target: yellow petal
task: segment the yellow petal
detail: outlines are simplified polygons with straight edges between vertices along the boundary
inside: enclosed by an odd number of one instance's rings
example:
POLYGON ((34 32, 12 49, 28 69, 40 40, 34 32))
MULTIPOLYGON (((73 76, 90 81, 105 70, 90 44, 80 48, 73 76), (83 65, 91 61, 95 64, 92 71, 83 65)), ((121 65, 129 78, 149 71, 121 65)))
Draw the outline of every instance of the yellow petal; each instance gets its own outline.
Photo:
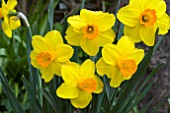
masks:
POLYGON ((56 49, 56 51, 57 57, 56 57, 59 62, 65 62, 69 60, 72 56, 74 51, 72 47, 70 45, 64 44, 63 45, 59 45, 56 49))
POLYGON ((7 7, 11 10, 13 10, 17 4, 17 0, 8 0, 7 5, 7 7))
POLYGON ((166 10, 166 4, 164 0, 150 0, 152 1, 148 1, 147 4, 146 8, 150 9, 154 9, 156 12, 157 18, 159 18, 163 16, 165 14, 166 10))
POLYGON ((94 93, 101 93, 103 90, 103 85, 104 87, 103 83, 100 78, 98 78, 95 74, 94 78, 96 81, 96 91, 95 89, 94 93))
POLYGON ((86 53, 91 56, 94 56, 98 53, 99 49, 99 44, 95 41, 97 40, 91 40, 84 38, 82 38, 80 42, 81 47, 85 53, 86 53))
POLYGON ((104 62, 103 58, 100 58, 97 62, 96 64, 97 72, 100 76, 103 76, 105 73, 108 77, 109 78, 110 78, 113 72, 114 68, 116 65, 111 65, 104 62))
POLYGON ((65 99, 75 98, 78 97, 78 89, 77 84, 72 82, 68 83, 65 83, 65 82, 61 84, 61 87, 60 85, 56 91, 57 96, 58 96, 65 99))
POLYGON ((80 70, 80 76, 84 78, 88 78, 93 76, 95 73, 95 66, 94 62, 93 62, 89 59, 87 60, 81 65, 80 70))
POLYGON ((113 14, 105 13, 101 12, 103 13, 98 14, 94 19, 94 23, 98 26, 98 30, 102 32, 107 30, 111 29, 114 24, 115 24, 115 20, 116 20, 114 15, 113 14))
POLYGON ((116 88, 120 86, 123 80, 123 76, 119 70, 115 71, 115 74, 114 72, 111 78, 110 85, 110 86, 116 88))
POLYGON ((106 63, 111 65, 115 65, 116 63, 117 58, 121 57, 120 56, 120 52, 116 45, 111 44, 107 44, 103 47, 102 52, 102 54, 103 58, 106 63))
POLYGON ((156 25, 159 29, 159 34, 163 35, 167 33, 170 27, 169 24, 170 23, 169 16, 166 14, 164 14, 161 18, 157 19, 156 24, 156 25))
POLYGON ((136 9, 136 11, 139 10, 140 12, 140 13, 145 10, 148 3, 148 0, 139 0, 141 1, 137 0, 132 0, 128 1, 131 2, 128 4, 133 5, 135 11, 136 9))
POLYGON ((133 42, 128 38, 130 37, 128 37, 124 35, 124 36, 121 37, 117 44, 118 47, 122 53, 122 55, 125 55, 135 49, 135 45, 134 42, 133 42))
POLYGON ((59 31, 55 30, 53 30, 49 32, 45 35, 44 39, 46 42, 46 44, 47 42, 49 46, 50 44, 50 47, 54 50, 58 47, 56 46, 63 44, 63 40, 59 31))
POLYGON ((101 13, 100 11, 91 11, 86 9, 82 9, 80 12, 80 17, 84 19, 84 20, 87 24, 91 24, 94 23, 94 17, 95 17, 101 13))
POLYGON ((9 26, 8 23, 7 24, 4 20, 2 23, 2 28, 5 34, 10 38, 12 37, 12 31, 9 26))
POLYGON ((152 27, 148 27, 142 26, 140 28, 140 36, 142 40, 145 44, 149 46, 153 46, 155 41, 155 34, 154 27, 150 26, 152 27))
POLYGON ((111 43, 115 40, 115 36, 116 36, 113 30, 111 29, 108 30, 104 32, 99 32, 97 39, 96 39, 100 46, 104 46, 106 44, 111 43))
POLYGON ((130 27, 133 27, 137 25, 138 22, 139 24, 139 16, 140 14, 138 10, 136 8, 135 10, 133 6, 135 5, 128 5, 122 8, 118 11, 117 18, 124 24, 130 27))
POLYGON ((21 26, 21 23, 18 17, 14 16, 10 18, 10 27, 13 31, 14 30, 21 26))
POLYGON ((134 27, 129 27, 125 25, 124 28, 124 34, 128 36, 129 38, 130 39, 134 42, 140 42, 141 41, 139 33, 140 24, 138 24, 134 27))
POLYGON ((83 39, 83 34, 81 33, 76 33, 73 29, 73 27, 69 26, 66 32, 66 36, 65 37, 68 43, 75 46, 80 46, 80 41, 82 37, 83 39))
POLYGON ((144 50, 142 49, 134 49, 134 50, 130 52, 127 56, 130 60, 131 59, 135 60, 136 64, 138 65, 140 63, 144 56, 144 50))
POLYGON ((54 61, 53 63, 54 67, 54 73, 59 76, 61 76, 61 65, 63 65, 63 63, 59 63, 58 61, 54 61))
POLYGON ((79 76, 80 65, 76 63, 71 62, 69 63, 68 63, 64 65, 62 65, 61 69, 61 73, 62 77, 65 82, 77 82, 77 78, 78 79, 80 75, 79 76))
POLYGON ((32 43, 34 50, 38 53, 44 51, 49 51, 50 49, 49 45, 47 44, 42 36, 38 35, 34 35, 32 38, 34 39, 32 39, 32 43))
POLYGON ((55 65, 51 64, 49 66, 45 68, 41 68, 40 72, 41 72, 42 76, 42 80, 43 78, 45 82, 47 82, 51 81, 54 75, 54 66, 55 65))
POLYGON ((32 51, 30 55, 31 61, 31 63, 34 67, 39 69, 40 67, 37 62, 36 58, 37 54, 35 51, 32 51))
POLYGON ((79 91, 78 97, 73 99, 71 99, 71 102, 73 106, 77 108, 81 108, 81 109, 86 107, 90 102, 92 99, 92 95, 84 91, 79 91))
POLYGON ((69 24, 73 27, 77 29, 81 29, 83 27, 87 25, 84 19, 82 18, 78 15, 74 16, 72 16, 67 19, 69 20, 67 20, 69 24))

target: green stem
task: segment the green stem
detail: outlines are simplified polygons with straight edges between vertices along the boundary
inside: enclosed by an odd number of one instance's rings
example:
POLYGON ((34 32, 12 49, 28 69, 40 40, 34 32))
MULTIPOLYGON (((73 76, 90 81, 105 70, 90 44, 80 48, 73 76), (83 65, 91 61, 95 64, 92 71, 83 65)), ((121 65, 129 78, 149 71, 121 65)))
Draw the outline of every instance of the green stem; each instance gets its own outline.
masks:
POLYGON ((80 9, 83 9, 85 5, 85 0, 82 0, 81 6, 80 9))

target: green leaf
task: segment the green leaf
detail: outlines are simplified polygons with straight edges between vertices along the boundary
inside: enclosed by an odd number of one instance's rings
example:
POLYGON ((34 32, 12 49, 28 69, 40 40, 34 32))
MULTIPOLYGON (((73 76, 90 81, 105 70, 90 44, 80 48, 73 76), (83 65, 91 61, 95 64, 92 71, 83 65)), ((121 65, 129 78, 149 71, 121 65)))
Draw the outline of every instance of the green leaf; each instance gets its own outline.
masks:
POLYGON ((28 82, 24 76, 23 77, 23 82, 26 89, 28 93, 29 97, 31 101, 31 112, 34 113, 42 113, 42 109, 39 102, 36 100, 36 97, 34 93, 32 88, 30 86, 28 82))
POLYGON ((147 111, 149 107, 152 103, 154 101, 154 97, 150 102, 145 105, 144 105, 142 109, 139 113, 146 113, 146 111, 147 111))
POLYGON ((25 113, 25 112, 18 101, 14 94, 10 88, 9 84, 8 83, 7 79, 4 74, 1 68, 0 69, 0 81, 2 85, 2 89, 3 88, 6 95, 12 107, 14 112, 17 113, 25 113))
POLYGON ((54 2, 55 1, 51 0, 50 1, 48 8, 48 17, 49 29, 52 30, 53 28, 53 22, 54 10, 53 6, 54 2))
POLYGON ((55 101, 52 96, 46 89, 42 89, 42 93, 43 95, 48 101, 51 105, 53 109, 55 112, 55 113, 59 113, 58 108, 55 101))

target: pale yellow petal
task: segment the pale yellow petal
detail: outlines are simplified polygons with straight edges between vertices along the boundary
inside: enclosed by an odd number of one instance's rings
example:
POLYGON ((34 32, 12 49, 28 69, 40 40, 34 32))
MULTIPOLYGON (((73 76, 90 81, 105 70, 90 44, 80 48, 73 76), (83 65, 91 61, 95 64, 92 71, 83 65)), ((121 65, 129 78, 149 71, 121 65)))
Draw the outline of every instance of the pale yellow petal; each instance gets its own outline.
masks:
POLYGON ((104 60, 107 64, 114 65, 116 64, 116 60, 120 57, 121 54, 119 49, 118 49, 116 45, 111 44, 107 44, 103 47, 102 51, 102 55, 104 60))
POLYGON ((7 7, 11 10, 13 10, 17 4, 17 0, 8 0, 7 3, 7 7))
POLYGON ((77 83, 72 82, 68 83, 65 83, 65 82, 61 84, 62 85, 58 87, 56 91, 57 96, 61 98, 68 99, 74 98, 78 97, 78 90, 79 90, 77 86, 77 83))
POLYGON ((141 26, 140 29, 140 36, 142 40, 145 44, 149 46, 153 46, 155 41, 155 34, 154 27, 149 27, 141 26))
POLYGON ((135 45, 134 42, 131 41, 128 37, 124 35, 124 36, 121 37, 117 44, 117 46, 120 50, 123 56, 124 55, 125 55, 135 49, 135 45))
POLYGON ((114 15, 113 14, 105 13, 101 13, 94 18, 94 23, 98 26, 98 30, 101 32, 111 29, 114 25, 115 24, 115 20, 116 20, 114 15))
POLYGON ((56 49, 56 56, 58 57, 56 57, 59 62, 65 62, 69 60, 72 56, 74 51, 72 47, 70 45, 64 44, 63 45, 59 45, 56 49))
POLYGON ((10 27, 13 31, 14 30, 21 26, 21 23, 18 17, 14 16, 10 18, 10 23, 9 21, 10 25, 10 27))
POLYGON ((69 24, 73 27, 77 29, 81 29, 85 26, 87 25, 84 19, 79 16, 80 15, 77 15, 69 17, 67 21, 68 21, 69 24))
POLYGON ((138 65, 142 60, 144 56, 144 50, 142 49, 135 49, 132 51, 128 54, 127 53, 127 58, 135 60, 136 64, 138 65))
POLYGON ((104 58, 100 58, 97 62, 96 64, 97 72, 100 76, 102 76, 106 74, 108 77, 109 78, 110 78, 113 72, 114 68, 116 65, 117 64, 113 65, 112 65, 105 63, 106 62, 102 59, 104 58))
POLYGON ((100 78, 95 75, 94 78, 96 81, 96 91, 95 89, 94 93, 101 93, 103 91, 103 87, 104 85, 100 78))
POLYGON ((61 76, 61 67, 63 64, 64 63, 59 63, 56 59, 53 63, 54 67, 54 73, 59 76, 61 76))
POLYGON ((51 50, 55 50, 56 49, 58 45, 62 45, 63 44, 63 40, 61 35, 59 31, 55 30, 51 30, 53 31, 50 31, 45 35, 44 39, 48 45, 53 49, 51 50))
POLYGON ((122 8, 118 11, 117 17, 120 21, 121 22, 126 25, 130 27, 134 27, 138 24, 136 23, 139 23, 139 16, 140 14, 138 10, 136 9, 134 9, 133 5, 128 5, 122 8))
POLYGON ((170 27, 169 25, 170 21, 169 16, 166 14, 164 14, 161 18, 157 19, 156 24, 156 25, 159 29, 159 34, 163 35, 167 33, 170 27))
POLYGON ((80 12, 80 17, 84 19, 87 24, 93 24, 95 22, 94 19, 94 18, 103 12, 99 11, 91 11, 86 9, 82 9, 80 12))
POLYGON ((47 67, 43 68, 42 67, 40 71, 42 75, 42 80, 43 78, 45 82, 47 82, 51 81, 54 75, 54 65, 51 64, 47 67))
POLYGON ((42 36, 38 35, 34 35, 32 38, 32 43, 34 50, 38 53, 44 51, 49 51, 51 49, 48 44, 47 44, 42 36))
POLYGON ((12 31, 9 26, 8 23, 7 24, 4 20, 2 23, 2 28, 5 34, 10 38, 12 37, 12 31))
POLYGON ((120 86, 123 81, 124 77, 123 79, 123 76, 119 70, 117 70, 116 72, 115 70, 115 74, 114 72, 111 78, 110 85, 110 86, 116 88, 120 86))
POLYGON ((76 82, 79 78, 80 77, 79 73, 80 69, 80 65, 76 63, 71 62, 69 63, 68 63, 64 65, 62 65, 61 69, 61 73, 62 77, 65 82, 76 82))
POLYGON ((83 39, 83 34, 81 33, 77 33, 74 31, 72 26, 69 26, 66 32, 66 36, 65 37, 67 41, 67 43, 68 43, 75 46, 80 46, 80 41, 82 37, 83 39))
POLYGON ((128 36, 129 38, 130 39, 134 42, 140 42, 141 41, 139 33, 140 24, 139 23, 134 27, 129 27, 125 25, 124 28, 124 34, 128 36))
POLYGON ((154 9, 156 12, 157 18, 159 18, 163 16, 165 14, 166 10, 166 4, 164 0, 151 0, 147 2, 147 4, 146 8, 150 9, 154 9))
POLYGON ((113 30, 111 29, 108 30, 104 32, 99 32, 97 39, 96 39, 100 46, 104 46, 105 44, 112 43, 115 39, 116 36, 113 30))
POLYGON ((36 58, 37 54, 35 51, 32 51, 30 55, 31 60, 31 64, 36 68, 40 69, 40 67, 37 62, 36 58))
POLYGON ((77 98, 71 99, 71 104, 76 108, 81 108, 81 109, 86 107, 90 102, 92 99, 92 94, 90 94, 84 91, 80 91, 79 89, 79 93, 77 98))
POLYGON ((92 77, 95 73, 95 63, 93 62, 89 59, 87 60, 81 65, 80 70, 80 76, 83 78, 87 78, 92 77))
POLYGON ((82 38, 80 42, 81 47, 85 53, 86 53, 90 56, 94 56, 98 53, 99 49, 99 44, 95 41, 97 40, 91 40, 84 38, 82 38))

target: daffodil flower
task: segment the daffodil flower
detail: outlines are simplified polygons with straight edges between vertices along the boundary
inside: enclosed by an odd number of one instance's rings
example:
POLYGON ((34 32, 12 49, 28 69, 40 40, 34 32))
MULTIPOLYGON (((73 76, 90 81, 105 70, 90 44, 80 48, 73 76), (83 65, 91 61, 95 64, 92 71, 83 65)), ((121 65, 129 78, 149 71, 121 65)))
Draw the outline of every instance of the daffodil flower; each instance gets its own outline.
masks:
POLYGON ((64 44, 61 36, 59 32, 55 30, 48 32, 45 36, 45 37, 38 35, 33 36, 32 44, 34 49, 31 53, 30 58, 31 56, 31 63, 34 67, 39 69, 42 75, 42 78, 46 81, 44 82, 48 82, 53 78, 54 74, 61 76, 61 65, 67 63, 72 56, 73 55, 73 51, 72 47, 66 44, 64 44))
POLYGON ((115 34, 113 30, 112 31, 112 26, 113 26, 115 22, 115 18, 113 14, 105 13, 104 13, 100 11, 92 11, 84 9, 82 9, 80 13, 80 15, 72 16, 68 18, 68 22, 70 25, 67 30, 66 33, 66 37, 65 37, 68 43, 75 46, 81 46, 84 52, 91 56, 95 56, 98 52, 99 51, 99 47, 104 45, 108 43, 112 43, 113 42, 115 38, 115 34))
POLYGON ((169 17, 166 13, 166 4, 164 0, 130 0, 130 4, 124 7, 119 10, 117 16, 120 21, 124 24, 125 24, 124 30, 124 34, 130 37, 134 42, 138 42, 143 41, 146 45, 151 46, 153 46, 155 41, 155 35, 156 29, 160 28, 159 29, 159 34, 162 35, 166 34, 168 32, 169 28, 169 17))
POLYGON ((118 42, 117 45, 112 44, 108 44, 103 47, 102 52, 102 57, 96 62, 97 71, 102 77, 105 73, 111 80, 110 83, 111 86, 115 88, 119 87, 124 80, 129 80, 136 71, 138 67, 139 62, 140 63, 144 56, 144 50, 135 48, 134 44, 127 36, 123 36, 118 42))
POLYGON ((101 80, 95 75, 95 63, 88 59, 80 66, 79 64, 75 63, 71 62, 73 63, 67 64, 62 66, 61 71, 62 77, 64 81, 65 82, 61 84, 56 91, 56 94, 60 97, 66 99, 70 99, 73 106, 77 108, 84 108, 89 104, 92 99, 92 93, 98 93, 102 92, 103 88, 103 84, 101 80))
POLYGON ((13 16, 9 17, 10 12, 16 12, 15 9, 14 9, 17 4, 17 0, 8 0, 7 3, 7 5, 4 0, 2 0, 2 8, 0 8, 0 18, 4 18, 4 21, 2 23, 2 28, 5 34, 10 38, 12 37, 12 30, 14 30, 18 28, 19 26, 20 28, 21 23, 18 17, 17 16, 13 16))

